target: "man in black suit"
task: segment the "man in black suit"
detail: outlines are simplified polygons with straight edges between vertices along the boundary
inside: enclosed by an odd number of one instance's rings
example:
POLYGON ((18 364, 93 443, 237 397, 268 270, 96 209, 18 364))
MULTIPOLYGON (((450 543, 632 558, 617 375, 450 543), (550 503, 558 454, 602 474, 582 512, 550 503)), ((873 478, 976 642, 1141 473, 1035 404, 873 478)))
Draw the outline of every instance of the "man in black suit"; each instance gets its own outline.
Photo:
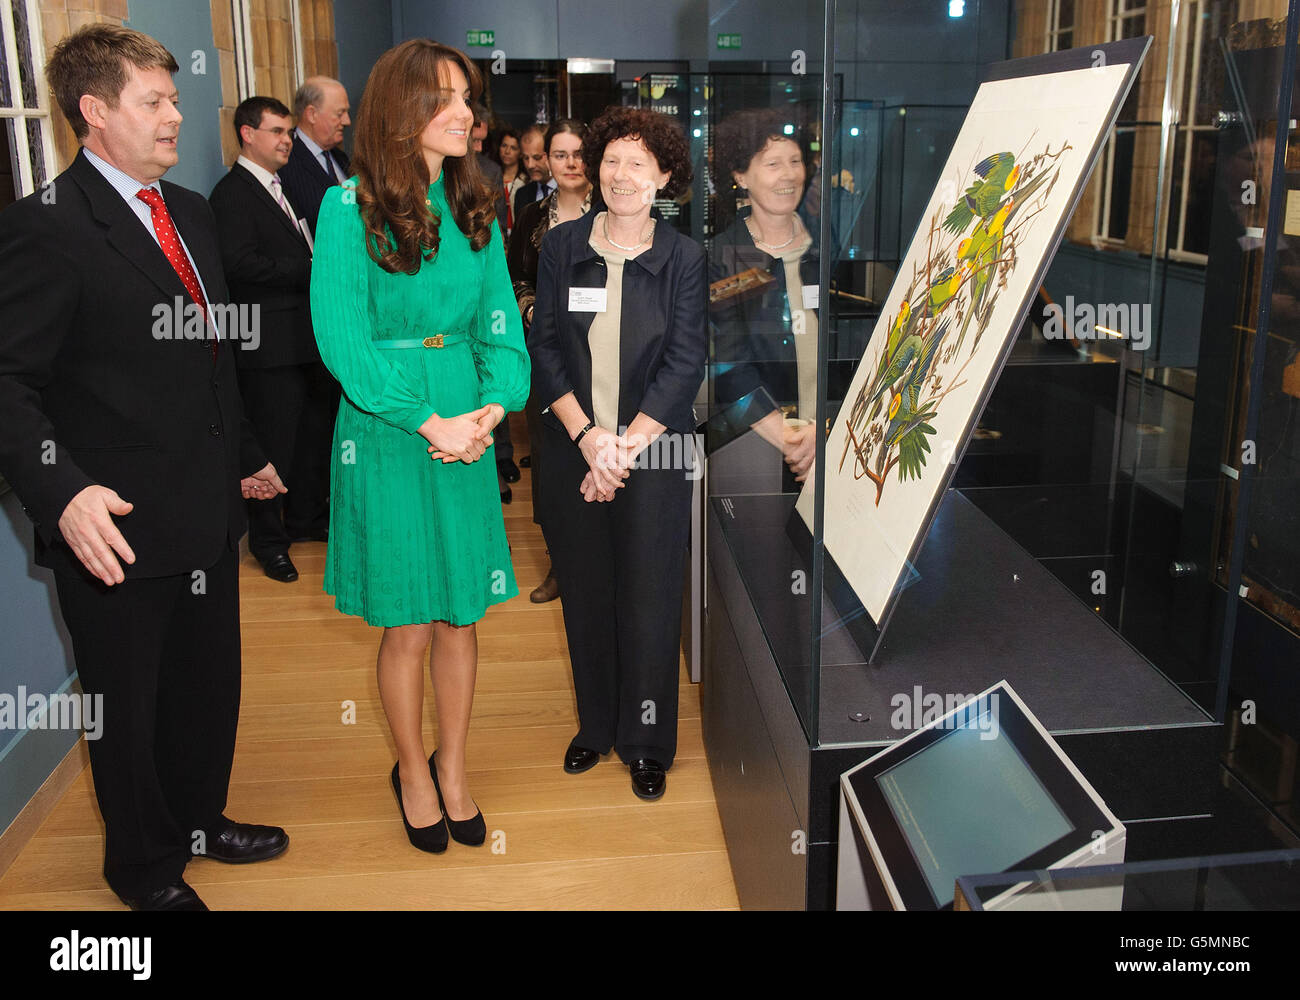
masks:
POLYGON ((269 577, 286 583, 299 578, 288 552, 292 538, 325 531, 328 521, 328 465, 320 460, 331 448, 332 430, 328 420, 334 381, 320 360, 312 328, 309 295, 311 256, 305 221, 284 194, 278 171, 288 162, 292 143, 290 110, 275 98, 251 97, 240 104, 233 115, 242 155, 213 189, 209 200, 216 218, 223 263, 232 301, 258 310, 260 337, 259 349, 238 352, 239 379, 246 412, 273 465, 287 472, 288 496, 249 503, 249 548, 269 577))
POLYGON ((239 709, 240 663, 237 546, 244 529, 244 497, 269 497, 285 490, 243 418, 233 359, 248 328, 231 322, 212 214, 202 196, 160 179, 177 160, 178 110, 173 56, 152 38, 118 25, 93 24, 60 41, 46 69, 53 92, 83 146, 68 171, 0 215, 0 468, 36 525, 36 563, 52 569, 83 690, 103 701, 103 736, 88 743, 94 783, 106 830, 104 874, 111 888, 134 909, 206 909, 181 876, 192 855, 239 863, 274 857, 289 844, 283 829, 233 823, 224 817, 239 709))
POLYGON ((520 165, 529 175, 529 181, 517 190, 512 208, 514 217, 518 219, 524 206, 533 202, 540 201, 556 187, 551 174, 545 144, 546 126, 535 123, 527 127, 520 135, 521 156, 520 165))
POLYGON ((308 78, 295 94, 294 111, 297 121, 293 146, 288 162, 279 172, 286 195, 294 206, 306 217, 313 239, 321 201, 328 188, 347 179, 350 161, 342 147, 345 126, 350 124, 349 105, 346 89, 336 80, 320 76, 308 78))

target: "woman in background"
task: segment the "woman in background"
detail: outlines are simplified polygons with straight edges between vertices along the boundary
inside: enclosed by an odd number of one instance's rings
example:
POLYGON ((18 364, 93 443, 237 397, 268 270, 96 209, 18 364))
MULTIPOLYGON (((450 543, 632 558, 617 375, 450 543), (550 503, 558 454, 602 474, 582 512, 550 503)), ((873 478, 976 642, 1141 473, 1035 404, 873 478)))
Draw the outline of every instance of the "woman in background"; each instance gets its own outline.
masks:
POLYGON ((340 610, 385 628, 377 660, 378 688, 398 752, 391 779, 410 842, 426 852, 445 851, 448 835, 463 843, 482 844, 486 825, 468 789, 465 750, 477 667, 476 623, 488 607, 517 593, 495 481, 491 431, 506 414, 523 406, 530 371, 494 211, 495 192, 483 182, 470 150, 471 102, 482 90, 478 71, 465 54, 427 39, 411 39, 383 54, 373 68, 358 113, 352 181, 329 190, 320 209, 311 284, 313 320, 322 358, 343 388, 333 451, 330 540, 324 582, 340 610), (423 659, 429 649, 441 747, 426 759, 422 739, 423 659))
POLYGON ((774 410, 753 426, 760 434, 780 447, 795 484, 804 481, 815 457, 818 256, 814 241, 797 211, 804 195, 807 180, 800 131, 789 122, 789 111, 774 109, 743 110, 723 120, 717 131, 714 152, 719 208, 726 209, 743 200, 734 218, 714 240, 709 279, 715 284, 756 269, 769 279, 759 292, 722 298, 713 308, 714 333, 712 355, 722 371, 713 383, 717 402, 733 402, 761 387, 789 414, 774 410))
MULTIPOLYGON (((581 152, 587 126, 573 119, 560 119, 549 127, 544 138, 544 147, 556 189, 539 202, 532 202, 522 208, 514 236, 511 240, 508 261, 516 297, 527 338, 534 310, 539 253, 543 238, 551 228, 580 218, 591 210, 593 186, 587 175, 581 152)), ((534 521, 546 532, 541 516, 543 487, 540 467, 542 443, 540 406, 534 391, 525 410, 529 429, 534 521)), ((529 594, 531 603, 545 603, 558 598, 559 592, 552 565, 542 583, 529 594)))
POLYGON ((527 181, 527 175, 520 167, 520 145, 518 132, 512 126, 506 125, 499 130, 494 138, 494 157, 502 169, 503 189, 501 193, 505 200, 505 210, 504 231, 508 240, 514 228, 513 203, 515 193, 527 181))
POLYGON ((693 472, 694 399, 703 381, 707 342, 706 261, 699 245, 651 216, 655 197, 673 198, 689 188, 692 177, 689 149, 680 128, 661 113, 616 106, 593 121, 581 146, 588 176, 597 182, 605 208, 551 230, 542 241, 530 342, 538 400, 549 410, 544 416, 544 518, 563 606, 580 726, 565 755, 564 769, 572 774, 588 770, 612 747, 629 767, 634 793, 645 800, 662 797, 676 748, 682 594, 693 472))

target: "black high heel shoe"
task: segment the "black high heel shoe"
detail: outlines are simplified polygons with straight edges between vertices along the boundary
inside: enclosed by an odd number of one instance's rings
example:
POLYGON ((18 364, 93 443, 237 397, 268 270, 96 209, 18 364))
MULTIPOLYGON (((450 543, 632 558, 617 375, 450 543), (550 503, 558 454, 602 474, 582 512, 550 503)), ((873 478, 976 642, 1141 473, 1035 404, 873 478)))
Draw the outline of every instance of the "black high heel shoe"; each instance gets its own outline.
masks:
POLYGON ((469 846, 481 846, 486 840, 486 825, 480 809, 475 816, 465 821, 456 821, 449 816, 442 801, 435 760, 436 749, 429 759, 430 772, 439 795, 440 807, 450 830, 451 837, 459 843, 469 846))
MULTIPOLYGON (((444 814, 442 819, 434 825, 422 828, 414 828, 407 819, 402 798, 399 774, 399 765, 395 764, 392 773, 392 782, 407 835, 410 842, 414 847, 429 853, 442 853, 448 848, 448 817, 444 814)), ((439 792, 439 803, 441 808, 441 797, 439 792)))

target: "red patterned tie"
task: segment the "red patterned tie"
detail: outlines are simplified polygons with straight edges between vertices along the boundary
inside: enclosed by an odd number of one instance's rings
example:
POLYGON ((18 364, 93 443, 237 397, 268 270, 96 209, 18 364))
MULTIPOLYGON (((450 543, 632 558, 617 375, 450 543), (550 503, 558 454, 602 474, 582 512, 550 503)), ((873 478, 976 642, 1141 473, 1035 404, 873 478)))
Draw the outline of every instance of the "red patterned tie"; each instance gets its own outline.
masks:
MULTIPOLYGON (((152 224, 162 250, 192 299, 199 307, 203 316, 205 332, 207 328, 207 304, 199 281, 182 245, 178 234, 160 193, 151 188, 143 188, 136 195, 150 207, 152 224)), ((217 339, 211 340, 211 350, 214 361, 217 355, 217 339)))

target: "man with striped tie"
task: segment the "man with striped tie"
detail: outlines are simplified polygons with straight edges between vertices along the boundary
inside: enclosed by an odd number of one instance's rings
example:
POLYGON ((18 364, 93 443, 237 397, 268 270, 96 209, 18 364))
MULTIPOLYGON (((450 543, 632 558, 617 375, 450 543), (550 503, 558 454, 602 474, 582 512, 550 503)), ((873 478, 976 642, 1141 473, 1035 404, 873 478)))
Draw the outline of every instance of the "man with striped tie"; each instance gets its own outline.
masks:
POLYGON ((242 151, 229 173, 216 184, 209 199, 217 221, 222 260, 232 302, 257 309, 261 334, 256 350, 241 350, 236 358, 246 412, 273 465, 281 470, 289 493, 268 501, 249 502, 249 548, 270 578, 288 583, 299 577, 288 553, 292 539, 325 534, 328 522, 328 455, 333 430, 329 420, 335 383, 321 361, 312 328, 309 297, 312 240, 303 214, 285 193, 278 173, 288 161, 293 142, 289 109, 275 98, 255 96, 243 101, 234 112, 234 125, 242 151))
POLYGON ((102 702, 100 737, 87 742, 95 790, 105 827, 104 872, 109 887, 133 909, 207 909, 182 876, 193 857, 236 863, 266 860, 288 848, 283 829, 233 822, 224 816, 239 712, 241 662, 237 554, 245 523, 244 499, 273 496, 285 489, 243 416, 234 363, 241 333, 213 322, 227 295, 212 213, 203 196, 161 179, 177 161, 180 115, 174 56, 155 39, 116 24, 90 24, 59 41, 45 70, 51 88, 82 147, 65 173, 0 214, 0 473, 10 482, 36 528, 35 563, 51 569, 83 692, 102 702), (184 331, 171 328, 179 305, 187 315, 184 331))

